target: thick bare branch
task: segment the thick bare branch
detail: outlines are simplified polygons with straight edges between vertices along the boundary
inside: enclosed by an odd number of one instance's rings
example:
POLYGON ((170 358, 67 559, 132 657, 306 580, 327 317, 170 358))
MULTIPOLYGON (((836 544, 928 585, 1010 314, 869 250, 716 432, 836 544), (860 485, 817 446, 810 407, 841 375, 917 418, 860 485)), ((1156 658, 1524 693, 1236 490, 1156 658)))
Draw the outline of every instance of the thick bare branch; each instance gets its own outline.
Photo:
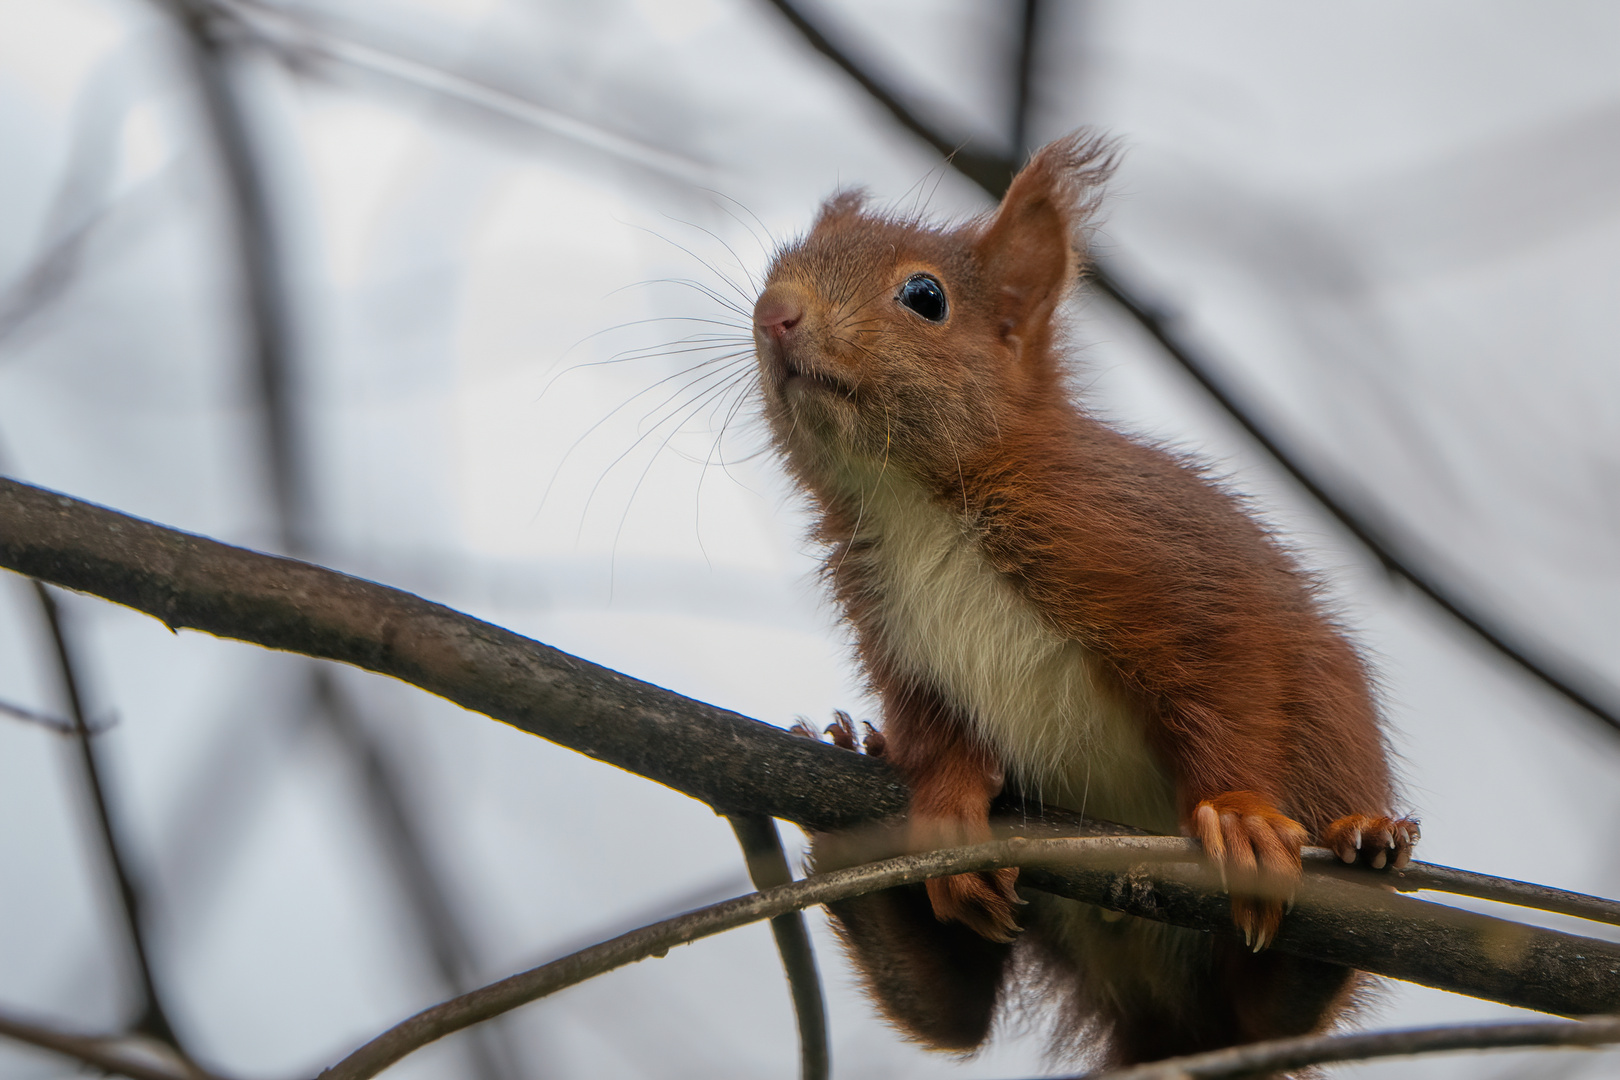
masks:
POLYGON ((13 481, 0 479, 0 566, 142 610, 168 624, 347 664, 401 679, 478 712, 675 788, 725 812, 762 812, 817 828, 837 828, 904 811, 905 788, 887 766, 805 740, 723 709, 687 699, 412 595, 315 566, 216 543, 13 481))
MULTIPOLYGON (((1567 1016, 1620 1012, 1620 944, 1558 933, 1340 881, 1319 873, 1307 873, 1293 907, 1271 948, 1446 990, 1567 1016)), ((1137 916, 1218 933, 1230 932, 1230 909, 1225 897, 1200 874, 1184 873, 1175 865, 1118 872, 1028 870, 1020 879, 1029 885, 1137 916)))
MULTIPOLYGON (((14 481, 0 479, 0 565, 130 606, 182 627, 342 662, 398 678, 464 706, 677 789, 723 812, 765 814, 821 829, 850 827, 895 816, 906 807, 905 788, 883 762, 838 750, 636 680, 403 592, 295 561, 264 555, 178 532, 14 481)), ((1312 873, 1273 947, 1295 954, 1502 1002, 1569 1016, 1620 1011, 1620 945, 1499 920, 1312 873)), ((1023 880, 1036 887, 1137 916, 1224 934, 1231 930, 1229 903, 1197 873, 1172 865, 1146 870, 1030 869, 1023 880)), ((1029 835, 1045 822, 1090 835, 1131 831, 1032 806, 1011 821, 1029 835)), ((1160 840, 1182 846, 1185 858, 1194 858, 1191 841, 1160 840)))
POLYGON ((1620 1018, 1596 1018, 1589 1021, 1459 1025, 1330 1036, 1312 1036, 1270 1041, 1123 1069, 1090 1073, 1078 1080, 1225 1080, 1321 1064, 1469 1050, 1563 1047, 1581 1048, 1620 1043, 1620 1018))

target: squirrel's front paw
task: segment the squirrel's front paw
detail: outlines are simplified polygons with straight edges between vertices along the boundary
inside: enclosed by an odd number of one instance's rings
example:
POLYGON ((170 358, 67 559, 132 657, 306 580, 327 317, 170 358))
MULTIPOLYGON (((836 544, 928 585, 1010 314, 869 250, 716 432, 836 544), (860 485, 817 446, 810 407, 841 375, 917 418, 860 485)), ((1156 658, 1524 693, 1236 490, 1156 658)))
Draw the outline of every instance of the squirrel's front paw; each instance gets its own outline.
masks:
POLYGON ((1248 944, 1258 953, 1274 939, 1286 905, 1291 902, 1301 876, 1301 850, 1308 836, 1303 825, 1281 813, 1259 793, 1236 790, 1199 802, 1192 815, 1192 832, 1219 869, 1230 894, 1233 919, 1248 944))
POLYGON ((1410 862, 1412 850, 1420 837, 1419 822, 1409 818, 1395 819, 1379 816, 1347 815, 1333 822, 1323 831, 1322 843, 1346 863, 1362 862, 1376 869, 1402 869, 1410 862))
MULTIPOLYGON (((837 747, 854 751, 858 750, 855 725, 849 713, 842 710, 835 710, 833 723, 827 726, 824 732, 837 747)), ((863 749, 867 756, 880 757, 885 754, 886 744, 883 734, 869 722, 862 721, 867 732, 859 747, 863 749)), ((821 742, 821 735, 816 732, 807 718, 799 717, 788 730, 792 733, 821 742)))

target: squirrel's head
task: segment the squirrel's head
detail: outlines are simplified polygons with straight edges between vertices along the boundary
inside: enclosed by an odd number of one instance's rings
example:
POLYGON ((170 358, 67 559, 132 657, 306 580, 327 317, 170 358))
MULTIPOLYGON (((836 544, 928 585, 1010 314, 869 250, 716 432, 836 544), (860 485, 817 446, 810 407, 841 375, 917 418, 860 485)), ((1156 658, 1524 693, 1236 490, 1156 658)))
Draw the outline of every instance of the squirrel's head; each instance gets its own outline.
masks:
POLYGON ((1064 393, 1054 344, 1056 311, 1076 279, 1083 259, 1086 226, 1113 161, 1109 144, 1090 135, 1073 135, 1040 149, 1014 180, 995 213, 945 229, 869 212, 860 193, 843 193, 827 201, 807 236, 778 253, 754 310, 754 334, 767 416, 774 438, 801 479, 819 487, 850 467, 874 464, 903 469, 919 480, 952 474, 962 457, 992 448, 999 429, 1028 410, 1048 407, 1064 393))

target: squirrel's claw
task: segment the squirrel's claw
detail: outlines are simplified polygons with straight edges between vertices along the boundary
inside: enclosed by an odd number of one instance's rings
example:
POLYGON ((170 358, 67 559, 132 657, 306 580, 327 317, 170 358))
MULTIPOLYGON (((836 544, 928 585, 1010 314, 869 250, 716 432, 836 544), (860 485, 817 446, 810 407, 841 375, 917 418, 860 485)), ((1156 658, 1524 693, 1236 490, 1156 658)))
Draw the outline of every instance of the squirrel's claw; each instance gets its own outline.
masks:
POLYGON ((856 750, 855 730, 853 721, 849 713, 841 710, 835 710, 833 723, 827 726, 824 732, 831 737, 831 741, 838 747, 848 750, 856 750))
POLYGON ((1258 953, 1274 941, 1286 907, 1291 905, 1302 874, 1300 852, 1308 835, 1304 827, 1275 808, 1265 798, 1251 791, 1229 792, 1196 804, 1190 829, 1220 873, 1223 885, 1229 891, 1234 922, 1251 948, 1258 953))
POLYGON ((797 716, 787 730, 790 734, 818 742, 822 741, 821 735, 813 726, 810 720, 803 716, 797 716))
POLYGON ((1361 862, 1376 869, 1389 868, 1398 870, 1408 866, 1415 843, 1420 839, 1419 822, 1409 818, 1393 819, 1381 816, 1347 815, 1336 820, 1323 830, 1322 843, 1347 864, 1361 862))
POLYGON ((867 732, 857 744, 855 723, 848 711, 834 710, 834 721, 822 731, 817 731, 808 718, 799 715, 788 729, 789 733, 819 742, 824 741, 823 733, 836 746, 843 749, 864 753, 868 756, 881 757, 887 750, 884 734, 868 721, 860 722, 867 732))
POLYGON ((867 757, 882 757, 887 752, 886 739, 882 732, 868 721, 861 721, 867 732, 863 740, 862 745, 867 757))

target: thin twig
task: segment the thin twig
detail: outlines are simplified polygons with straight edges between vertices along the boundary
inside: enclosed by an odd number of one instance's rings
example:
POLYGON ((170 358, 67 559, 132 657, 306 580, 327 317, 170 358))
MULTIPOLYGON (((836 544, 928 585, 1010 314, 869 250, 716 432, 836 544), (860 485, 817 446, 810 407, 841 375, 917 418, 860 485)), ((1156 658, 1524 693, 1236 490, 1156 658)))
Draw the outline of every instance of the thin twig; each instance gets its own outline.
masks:
POLYGON ((1542 1047, 1587 1048, 1620 1042, 1620 1018, 1600 1017, 1583 1021, 1453 1025, 1342 1035, 1298 1037, 1257 1043, 1121 1069, 1088 1073, 1076 1080, 1226 1080, 1321 1064, 1459 1051, 1542 1047))
POLYGON ((1028 143, 1031 116, 1033 109, 1033 94, 1037 49, 1037 31, 1040 21, 1040 0, 1023 0, 1018 35, 1018 51, 1014 67, 1014 96, 1011 138, 1011 148, 1015 157, 1021 158, 1032 150, 1028 143))
POLYGON ((92 804, 104 856, 115 883, 128 941, 132 949, 142 999, 139 1016, 132 1028, 183 1051, 165 1011, 153 974, 143 920, 142 896, 119 836, 109 804, 92 731, 86 719, 81 682, 55 601, 45 586, 37 580, 32 583, 49 638, 61 688, 76 739, 78 756, 92 804))
POLYGON ((182 1060, 167 1065, 158 1058, 155 1047, 132 1046, 127 1036, 94 1036, 62 1031, 53 1027, 0 1014, 0 1036, 69 1057, 107 1073, 136 1080, 209 1080, 213 1076, 182 1060))
MULTIPOLYGON (((393 676, 525 730, 683 791, 726 813, 761 813, 818 829, 849 828, 900 814, 908 803, 904 784, 883 761, 838 750, 652 686, 408 594, 299 562, 258 554, 171 530, 20 483, 0 478, 0 566, 136 607, 175 627, 187 627, 358 666, 393 676)), ((1486 916, 1309 873, 1273 947, 1279 951, 1566 1016, 1620 1011, 1620 945, 1486 916)), ((1027 870, 1028 885, 1137 916, 1211 932, 1232 933, 1230 906, 1220 889, 1170 868, 1146 876, 1125 872, 1027 870)), ((1070 816, 1092 834, 1122 829, 1070 816)), ((1048 814, 1030 802, 1029 816, 1048 814)))
POLYGON ((904 127, 936 149, 953 167, 986 190, 1005 190, 1016 170, 1016 163, 1005 155, 982 152, 971 146, 968 139, 952 140, 937 131, 885 86, 834 44, 788 0, 768 0, 772 5, 790 22, 806 42, 837 65, 904 127))
POLYGON ((171 166, 145 178, 110 201, 98 206, 45 242, 29 266, 0 288, 0 345, 4 345, 28 325, 46 316, 79 279, 86 265, 103 268, 108 264, 110 251, 96 250, 93 258, 87 258, 96 242, 120 223, 154 214, 161 200, 170 197, 178 170, 171 166))
MULTIPOLYGON (((1620 926, 1620 901, 1424 862, 1413 862, 1403 869, 1384 871, 1378 879, 1401 892, 1430 891, 1496 901, 1524 908, 1561 914, 1596 922, 1620 926)), ((1306 849, 1305 856, 1308 863, 1324 873, 1363 883, 1368 881, 1368 871, 1364 868, 1347 866, 1327 849, 1306 849)))
POLYGON ((88 242, 110 214, 112 206, 101 206, 58 237, 53 238, 36 256, 32 264, 0 292, 0 342, 4 342, 30 319, 36 318, 67 291, 68 286, 77 278, 88 242))
POLYGON ((87 259, 92 241, 118 218, 128 219, 132 212, 166 195, 174 180, 172 162, 123 191, 111 194, 121 149, 120 131, 132 105, 141 99, 130 87, 130 61, 120 56, 97 65, 80 87, 70 126, 73 134, 58 187, 49 209, 39 217, 42 226, 32 263, 0 289, 0 344, 5 342, 25 325, 44 316, 75 285, 85 267, 105 268, 108 252, 100 251, 95 259, 87 259))
MULTIPOLYGON (((1480 606, 1439 583, 1413 550, 1412 540, 1397 538, 1394 529, 1375 520, 1365 508, 1352 508, 1352 503, 1300 462, 1267 427, 1244 408, 1213 373, 1215 368, 1171 321, 1136 296, 1105 265, 1093 264, 1088 279, 1146 331, 1207 392, 1304 491, 1338 521, 1394 576, 1403 579, 1518 667, 1609 728, 1620 733, 1620 714, 1580 685, 1567 659, 1550 656, 1548 646, 1535 647, 1521 634, 1485 614, 1480 606)), ((769 0, 812 47, 838 65, 900 124, 944 155, 952 166, 998 200, 1005 192, 1018 163, 1012 160, 954 150, 959 143, 933 128, 905 103, 902 98, 831 41, 788 0, 769 0)), ((1615 688, 1605 687, 1605 697, 1615 696, 1615 688)))
POLYGON ((427 1009, 377 1037, 320 1075, 319 1080, 367 1080, 410 1053, 442 1037, 598 975, 651 956, 662 956, 671 948, 750 923, 877 890, 955 874, 1018 865, 1086 863, 1120 865, 1158 856, 1183 857, 1184 846, 1173 838, 1091 837, 1032 840, 1019 838, 907 856, 823 874, 720 903, 633 931, 427 1009))
POLYGON ((238 266, 243 321, 247 331, 250 365, 260 400, 273 501, 281 548, 292 553, 309 549, 302 531, 308 519, 308 493, 301 481, 306 474, 301 462, 293 396, 293 326, 273 208, 252 145, 245 106, 233 77, 228 46, 207 0, 153 0, 172 15, 183 36, 191 76, 218 159, 238 266))
MULTIPOLYGON (((1373 870, 1363 865, 1348 865, 1327 848, 1305 847, 1301 854, 1306 872, 1357 884, 1392 888, 1401 893, 1432 892, 1489 900, 1527 909, 1560 914, 1606 924, 1620 925, 1620 901, 1416 860, 1401 869, 1373 870)), ((1096 835, 1096 822, 1051 807, 1041 810, 1042 825, 1033 826, 1018 814, 1003 814, 999 820, 992 819, 999 835, 1028 834, 1041 836, 1096 835)), ((1140 830, 1130 830, 1117 835, 1152 835, 1140 830)), ((1109 824, 1110 831, 1125 828, 1109 824)), ((1189 855, 1197 849, 1189 843, 1189 855)))
MULTIPOLYGON (((316 706, 357 772, 378 834, 442 987, 450 993, 463 992, 476 984, 478 975, 471 942, 443 880, 428 857, 427 845, 412 815, 399 775, 366 727, 350 696, 344 693, 333 670, 322 665, 309 672, 316 706)), ((495 1024, 465 1045, 477 1077, 499 1078, 513 1075, 514 1049, 495 1024)))
MULTIPOLYGON (((798 911, 771 918, 771 927, 788 981, 799 1034, 801 1080, 826 1080, 831 1070, 825 1001, 820 977, 803 913, 798 911)), ((793 881, 774 820, 765 816, 736 814, 727 816, 743 850, 752 884, 761 892, 793 881)))
MULTIPOLYGON (((71 720, 6 701, 0 699, 0 713, 30 723, 46 728, 60 734, 72 736, 77 734, 77 727, 71 720)), ((117 718, 116 712, 95 720, 86 719, 86 728, 92 736, 100 734, 116 726, 117 718)))
POLYGON ((574 143, 684 183, 707 187, 713 184, 712 166, 640 141, 479 80, 334 32, 272 5, 244 0, 203 0, 218 17, 227 18, 279 58, 307 66, 313 60, 355 69, 574 143))
POLYGON ((0 699, 0 714, 8 716, 44 727, 59 734, 72 735, 77 734, 77 728, 72 721, 44 713, 5 701, 0 699))

